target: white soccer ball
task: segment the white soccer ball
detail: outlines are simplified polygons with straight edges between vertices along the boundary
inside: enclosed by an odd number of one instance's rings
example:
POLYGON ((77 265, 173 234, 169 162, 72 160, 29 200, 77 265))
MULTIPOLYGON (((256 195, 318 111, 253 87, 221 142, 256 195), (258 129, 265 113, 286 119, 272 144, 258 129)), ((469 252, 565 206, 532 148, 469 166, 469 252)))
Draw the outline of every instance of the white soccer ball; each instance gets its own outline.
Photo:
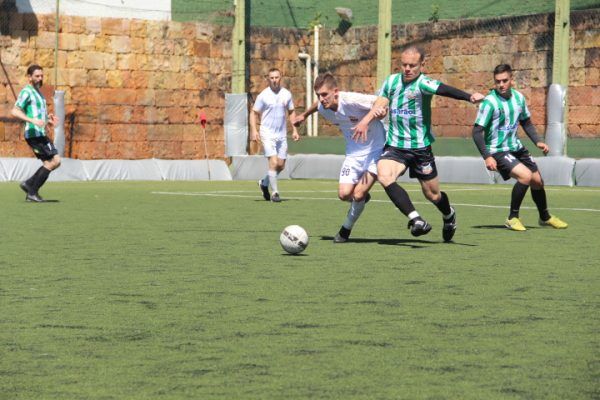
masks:
POLYGON ((307 232, 301 226, 297 225, 290 225, 285 228, 282 232, 280 236, 280 243, 283 249, 287 252, 291 254, 296 254, 300 253, 307 247, 309 242, 309 238, 307 232))

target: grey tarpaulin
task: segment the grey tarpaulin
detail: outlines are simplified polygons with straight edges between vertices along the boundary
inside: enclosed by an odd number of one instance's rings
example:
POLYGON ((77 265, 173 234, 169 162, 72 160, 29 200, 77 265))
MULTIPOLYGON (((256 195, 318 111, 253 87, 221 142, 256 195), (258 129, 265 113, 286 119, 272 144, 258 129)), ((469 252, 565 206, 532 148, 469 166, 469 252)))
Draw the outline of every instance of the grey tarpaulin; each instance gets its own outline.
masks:
POLYGON ((224 120, 225 142, 225 155, 229 157, 243 155, 247 155, 248 127, 248 117, 247 94, 228 94, 225 95, 225 111, 224 120))

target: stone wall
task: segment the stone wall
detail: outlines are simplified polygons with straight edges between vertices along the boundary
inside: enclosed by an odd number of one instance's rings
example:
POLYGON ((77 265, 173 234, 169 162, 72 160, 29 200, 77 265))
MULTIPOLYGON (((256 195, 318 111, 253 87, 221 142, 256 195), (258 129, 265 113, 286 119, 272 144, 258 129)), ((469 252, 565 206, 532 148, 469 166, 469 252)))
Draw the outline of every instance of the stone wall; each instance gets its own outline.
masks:
MULTIPOLYGON (((392 72, 398 67, 401 49, 407 45, 419 45, 427 52, 425 73, 446 83, 468 91, 479 91, 486 94, 493 85, 492 70, 498 63, 510 63, 515 70, 516 87, 526 95, 533 120, 541 133, 545 132, 546 116, 546 99, 548 87, 552 81, 553 31, 554 23, 553 14, 533 16, 416 24, 393 26, 393 36, 392 72)), ((600 10, 582 12, 573 12, 571 20, 570 84, 569 91, 569 135, 576 137, 600 137, 600 94, 600 10)), ((375 91, 377 35, 375 27, 350 29, 343 37, 330 30, 322 33, 320 69, 330 71, 337 75, 341 87, 347 90, 371 93, 375 91)), ((436 136, 463 137, 470 135, 477 108, 467 103, 436 96, 433 103, 433 125, 436 136)), ((327 126, 320 132, 334 134, 334 128, 327 126)))
MULTIPOLYGON (((197 23, 179 23, 139 20, 76 17, 60 18, 57 89, 65 91, 67 144, 66 155, 74 158, 89 159, 119 158, 130 159, 150 158, 177 159, 204 158, 204 133, 198 122, 198 114, 202 109, 209 121, 206 131, 210 158, 222 158, 224 153, 223 126, 224 93, 230 86, 231 64, 230 28, 197 23)), ((10 35, 2 36, 1 58, 3 67, 0 89, 0 156, 30 156, 31 152, 22 138, 22 125, 11 120, 10 112, 15 100, 13 92, 18 93, 26 82, 25 72, 28 65, 35 62, 44 67, 46 86, 54 85, 55 63, 54 56, 55 36, 54 17, 50 15, 33 15, 12 13, 10 17, 10 35), (37 22, 33 29, 32 20, 37 22)))
MULTIPOLYGON (((231 28, 204 24, 100 18, 60 17, 57 88, 66 92, 67 118, 67 156, 85 159, 118 158, 136 159, 141 158, 191 159, 204 157, 203 131, 198 124, 198 111, 205 111, 209 121, 206 131, 210 158, 224 157, 223 121, 224 95, 231 86, 231 28)), ((407 44, 418 44, 427 50, 426 73, 448 84, 467 90, 487 92, 492 83, 491 71, 496 64, 506 62, 515 66, 517 86, 527 97, 537 129, 544 133, 546 93, 551 79, 553 15, 537 15, 525 17, 400 25, 393 28, 393 65, 397 65, 401 48, 407 44)), ((25 82, 25 70, 30 63, 36 62, 44 66, 47 84, 54 85, 54 16, 14 14, 10 15, 10 33, 0 38, 2 63, 0 91, 0 156, 31 156, 30 151, 22 139, 21 125, 11 120, 10 111, 14 102, 13 90, 17 93, 25 82)), ((573 12, 571 41, 570 133, 575 136, 600 137, 600 98, 597 94, 600 83, 600 11, 573 12)), ((284 84, 291 89, 298 110, 305 108, 305 65, 297 56, 300 51, 312 52, 312 38, 307 31, 285 28, 250 28, 248 39, 248 90, 251 100, 267 85, 264 76, 271 66, 278 66, 284 73, 284 84)), ((335 30, 322 30, 320 43, 321 71, 328 70, 337 75, 343 90, 375 93, 377 33, 374 27, 350 28, 342 37, 335 30)), ((433 114, 434 130, 438 136, 469 136, 477 108, 467 103, 436 97, 433 114)), ((320 134, 339 135, 334 127, 322 123, 320 134)))

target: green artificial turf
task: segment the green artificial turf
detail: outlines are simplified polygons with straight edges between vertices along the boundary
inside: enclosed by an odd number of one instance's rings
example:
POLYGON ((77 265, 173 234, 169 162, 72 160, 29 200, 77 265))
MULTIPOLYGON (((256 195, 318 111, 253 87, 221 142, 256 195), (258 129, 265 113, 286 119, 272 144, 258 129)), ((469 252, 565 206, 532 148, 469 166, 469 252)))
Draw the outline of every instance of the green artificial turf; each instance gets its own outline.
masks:
POLYGON ((47 183, 41 195, 59 202, 26 204, 16 182, 0 184, 0 200, 2 207, 0 269, 0 399, 574 399, 590 399, 599 397, 600 356, 598 338, 600 189, 590 188, 547 188, 550 211, 571 224, 565 231, 539 227, 531 198, 527 195, 521 215, 528 232, 512 232, 503 228, 511 187, 506 185, 442 185, 457 209, 458 227, 454 243, 441 242, 441 217, 415 184, 405 185, 421 214, 435 226, 429 235, 413 239, 406 228, 406 221, 377 186, 348 243, 332 244, 332 238, 345 218, 348 205, 336 199, 336 181, 281 180, 282 204, 263 202, 255 182, 123 182, 47 183), (311 234, 307 251, 297 256, 285 255, 277 241, 282 228, 298 223, 311 234))

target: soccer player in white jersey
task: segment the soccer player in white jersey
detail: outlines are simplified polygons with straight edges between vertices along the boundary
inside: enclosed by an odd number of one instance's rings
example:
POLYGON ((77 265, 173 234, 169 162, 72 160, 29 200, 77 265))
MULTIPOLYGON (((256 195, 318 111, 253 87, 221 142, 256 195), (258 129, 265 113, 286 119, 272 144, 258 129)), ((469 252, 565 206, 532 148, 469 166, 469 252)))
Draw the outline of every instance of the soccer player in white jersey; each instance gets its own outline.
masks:
POLYGON ((560 229, 567 228, 567 224, 556 217, 549 214, 547 207, 547 200, 542 177, 535 162, 526 148, 522 144, 517 135, 518 125, 520 124, 528 136, 536 146, 546 154, 549 150, 548 146, 540 140, 530 118, 530 114, 524 96, 512 87, 513 83, 512 68, 507 64, 501 64, 495 67, 493 74, 495 88, 488 94, 480 105, 472 133, 477 147, 483 158, 487 169, 491 171, 498 171, 505 181, 512 177, 517 180, 512 191, 509 216, 505 223, 506 228, 517 231, 526 231, 525 227, 519 219, 519 209, 528 189, 531 185, 531 194, 539 213, 539 225, 560 229))
MULTIPOLYGON (((285 167, 287 155, 287 116, 294 116, 294 106, 291 93, 281 86, 281 73, 279 69, 273 68, 268 71, 268 79, 269 87, 265 88, 257 97, 250 116, 251 141, 261 141, 264 149, 264 153, 268 160, 268 172, 258 183, 265 200, 275 202, 281 202, 277 180, 278 175, 285 167), (260 118, 260 135, 256 124, 260 118), (269 193, 269 185, 272 190, 272 194, 269 193)), ((300 138, 295 127, 293 127, 292 137, 295 142, 300 138)))
POLYGON ((434 204, 443 215, 443 224, 442 235, 445 242, 451 241, 456 229, 456 214, 445 192, 440 191, 436 165, 431 147, 434 137, 431 128, 431 101, 434 94, 475 103, 481 101, 484 96, 479 93, 470 94, 432 79, 422 73, 425 55, 422 49, 412 46, 403 50, 401 54, 401 73, 392 74, 384 82, 377 99, 372 109, 355 128, 354 140, 363 140, 368 137, 367 128, 371 120, 382 117, 381 113, 389 113, 389 118, 387 138, 383 153, 377 165, 378 173, 377 178, 391 200, 401 212, 409 218, 409 226, 412 236, 426 235, 431 229, 431 225, 420 216, 406 192, 395 180, 408 169, 411 178, 415 177, 419 180, 425 197, 434 204))
POLYGON ((340 172, 339 179, 338 197, 343 201, 350 201, 351 205, 346 218, 339 231, 334 238, 334 243, 342 243, 347 241, 354 225, 363 211, 366 203, 370 197, 368 192, 375 182, 377 175, 376 164, 381 154, 385 141, 385 130, 380 120, 373 120, 369 125, 368 139, 364 142, 357 142, 352 139, 354 126, 370 111, 377 97, 373 95, 339 91, 335 77, 329 73, 318 75, 315 81, 314 87, 318 100, 303 113, 295 117, 295 124, 301 123, 308 116, 317 111, 326 119, 340 128, 345 138, 346 144, 346 156, 340 172))

